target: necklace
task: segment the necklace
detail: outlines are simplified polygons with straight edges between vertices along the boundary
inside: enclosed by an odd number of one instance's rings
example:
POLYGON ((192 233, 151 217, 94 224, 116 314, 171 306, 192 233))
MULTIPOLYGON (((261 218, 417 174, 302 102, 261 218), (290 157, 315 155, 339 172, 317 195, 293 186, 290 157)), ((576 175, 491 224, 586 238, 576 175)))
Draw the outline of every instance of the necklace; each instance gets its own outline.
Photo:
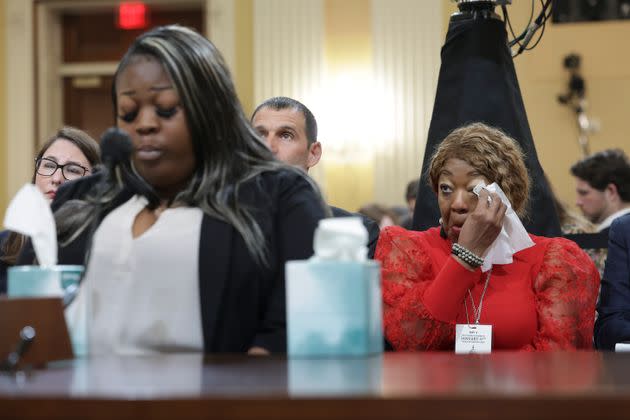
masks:
MULTIPOLYGON (((473 297, 469 288, 467 291, 471 301, 473 312, 474 324, 479 324, 480 317, 482 309, 483 301, 489 282, 491 275, 491 269, 487 275, 482 293, 480 297, 479 306, 476 308, 473 297)), ((470 326, 470 321, 467 306, 466 297, 464 301, 467 322, 470 326)))

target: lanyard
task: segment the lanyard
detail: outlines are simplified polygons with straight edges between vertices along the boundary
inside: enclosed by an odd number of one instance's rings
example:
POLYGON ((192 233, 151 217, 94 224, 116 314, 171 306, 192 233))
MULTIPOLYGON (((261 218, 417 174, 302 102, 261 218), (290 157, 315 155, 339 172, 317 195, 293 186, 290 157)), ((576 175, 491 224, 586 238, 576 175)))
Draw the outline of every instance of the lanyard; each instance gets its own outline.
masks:
MULTIPOLYGON (((485 295, 489 282, 492 270, 490 270, 487 275, 486 279, 482 293, 480 297, 479 306, 476 308, 472 294, 469 288, 467 291, 470 298, 473 310, 474 322, 475 324, 479 324, 480 317, 482 309, 483 299, 485 295)), ((467 306, 466 297, 464 301, 466 313, 467 323, 470 324, 469 316, 467 306)))

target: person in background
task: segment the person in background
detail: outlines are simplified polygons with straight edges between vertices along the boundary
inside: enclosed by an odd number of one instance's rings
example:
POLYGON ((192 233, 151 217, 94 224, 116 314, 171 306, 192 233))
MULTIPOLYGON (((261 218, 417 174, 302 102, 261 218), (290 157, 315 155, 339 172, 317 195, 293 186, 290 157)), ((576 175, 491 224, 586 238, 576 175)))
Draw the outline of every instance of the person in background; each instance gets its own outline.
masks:
POLYGON ((399 225, 399 217, 395 211, 385 206, 378 204, 372 203, 361 207, 357 212, 377 222, 380 230, 389 226, 395 226, 399 225))
POLYGON ((413 226, 413 216, 415 209, 416 199, 418 188, 419 179, 415 178, 408 183, 405 192, 405 198, 407 205, 408 211, 408 215, 401 221, 400 226, 406 229, 411 230, 413 226))
MULTIPOLYGON (((322 146, 317 137, 317 122, 312 112, 302 103, 294 99, 286 97, 274 97, 264 101, 254 111, 251 118, 251 123, 278 160, 300 168, 306 172, 318 163, 322 155, 322 146)), ((362 221, 368 232, 368 257, 373 258, 379 232, 379 228, 375 221, 362 216, 362 221)), ((337 207, 330 206, 331 210, 334 217, 348 217, 357 215, 337 207)))
MULTIPOLYGON (((601 278, 603 275, 607 254, 607 248, 604 246, 596 246, 588 244, 581 244, 574 235, 589 234, 601 235, 603 233, 597 233, 596 226, 569 208, 563 203, 553 194, 554 203, 561 226, 562 233, 569 239, 576 241, 592 260, 597 268, 601 278)), ((597 243, 601 242, 598 238, 597 243)), ((607 239, 601 238, 605 241, 607 239)))
POLYGON ((87 177, 59 191, 53 206, 59 215, 67 205, 75 209, 72 217, 64 218, 58 232, 70 232, 60 238, 59 261, 65 264, 83 264, 89 249, 86 273, 78 295, 65 314, 77 325, 87 302, 99 302, 86 312, 91 354, 143 354, 159 352, 243 352, 261 354, 286 351, 285 262, 309 258, 313 253, 313 234, 318 223, 328 212, 314 183, 304 172, 276 160, 250 125, 240 106, 232 79, 221 54, 212 43, 191 29, 173 25, 158 27, 137 37, 117 66, 113 84, 113 103, 118 127, 129 134, 132 143, 131 162, 122 161, 113 172, 122 175, 109 181, 107 193, 97 198, 89 194, 104 177, 87 177))
POLYGON ((624 215, 615 219, 610 226, 609 237, 608 254, 604 273, 601 284, 600 299, 597 308, 598 317, 594 329, 594 340, 596 349, 614 351, 617 343, 630 343, 630 215, 624 215))
POLYGON ((614 219, 630 212, 630 162, 624 152, 619 149, 610 149, 593 154, 575 163, 570 170, 576 181, 576 189, 577 197, 576 204, 586 218, 596 225, 597 231, 601 232, 607 230, 614 219))
MULTIPOLYGON (((100 163, 100 152, 98 143, 87 133, 74 127, 67 126, 60 129, 43 144, 36 157, 33 175, 31 182, 36 185, 49 201, 53 200, 59 187, 65 182, 74 180, 90 174, 100 163)), ((26 238, 22 235, 8 231, 2 231, 0 235, 0 293, 6 293, 7 283, 7 269, 16 263, 18 257, 25 244, 26 238)))
POLYGON ((452 131, 435 150, 428 171, 430 182, 437 196, 441 217, 438 226, 422 232, 408 231, 398 227, 385 228, 381 233, 377 247, 376 258, 382 262, 382 289, 384 304, 384 329, 386 338, 396 350, 454 350, 456 324, 488 324, 492 326, 492 350, 567 350, 592 348, 592 332, 599 281, 598 272, 589 257, 573 242, 560 238, 546 238, 529 235, 535 245, 514 254, 512 264, 494 265, 487 273, 480 270, 485 253, 500 233, 507 208, 497 194, 482 189, 477 196, 472 189, 481 182, 498 184, 509 200, 514 211, 523 217, 529 194, 529 178, 522 153, 516 141, 501 131, 481 123, 472 123, 452 131))
POLYGON ((307 172, 318 163, 322 155, 322 147, 317 138, 318 130, 316 119, 310 110, 302 103, 294 99, 286 97, 275 97, 266 100, 257 107, 252 115, 251 121, 254 128, 261 136, 276 158, 281 161, 300 168, 307 172))
POLYGON ((560 222, 561 228, 563 234, 591 233, 595 233, 597 231, 596 226, 584 217, 568 207, 567 205, 558 199, 554 192, 553 196, 554 206, 560 222))

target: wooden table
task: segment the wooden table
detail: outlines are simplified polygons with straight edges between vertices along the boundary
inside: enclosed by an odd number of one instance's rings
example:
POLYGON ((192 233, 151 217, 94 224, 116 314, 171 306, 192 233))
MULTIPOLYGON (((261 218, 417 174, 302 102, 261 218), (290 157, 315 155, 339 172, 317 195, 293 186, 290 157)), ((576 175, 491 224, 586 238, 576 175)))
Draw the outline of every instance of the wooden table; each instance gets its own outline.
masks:
POLYGON ((25 377, 0 375, 0 418, 13 418, 174 419, 186 418, 249 419, 409 419, 413 418, 442 419, 450 418, 463 419, 596 419, 630 417, 630 354, 587 352, 565 353, 526 353, 498 352, 493 354, 458 356, 448 353, 391 353, 363 359, 302 360, 268 357, 180 355, 130 358, 97 358, 54 363, 25 377))

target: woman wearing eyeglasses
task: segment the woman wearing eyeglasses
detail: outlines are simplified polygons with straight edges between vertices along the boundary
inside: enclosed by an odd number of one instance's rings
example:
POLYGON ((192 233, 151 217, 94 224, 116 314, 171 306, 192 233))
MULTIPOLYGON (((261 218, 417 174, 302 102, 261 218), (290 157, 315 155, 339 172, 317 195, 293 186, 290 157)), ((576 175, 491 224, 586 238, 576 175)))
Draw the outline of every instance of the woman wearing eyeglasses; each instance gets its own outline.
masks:
MULTIPOLYGON (((96 166, 100 164, 100 151, 98 143, 84 131, 71 127, 63 127, 44 143, 35 159, 35 168, 31 182, 36 185, 49 201, 52 201, 59 186, 68 181, 80 178, 91 173, 96 166)), ((0 293, 6 293, 6 282, 7 268, 15 264, 17 258, 25 242, 25 238, 21 235, 4 230, 0 235, 0 293)))

